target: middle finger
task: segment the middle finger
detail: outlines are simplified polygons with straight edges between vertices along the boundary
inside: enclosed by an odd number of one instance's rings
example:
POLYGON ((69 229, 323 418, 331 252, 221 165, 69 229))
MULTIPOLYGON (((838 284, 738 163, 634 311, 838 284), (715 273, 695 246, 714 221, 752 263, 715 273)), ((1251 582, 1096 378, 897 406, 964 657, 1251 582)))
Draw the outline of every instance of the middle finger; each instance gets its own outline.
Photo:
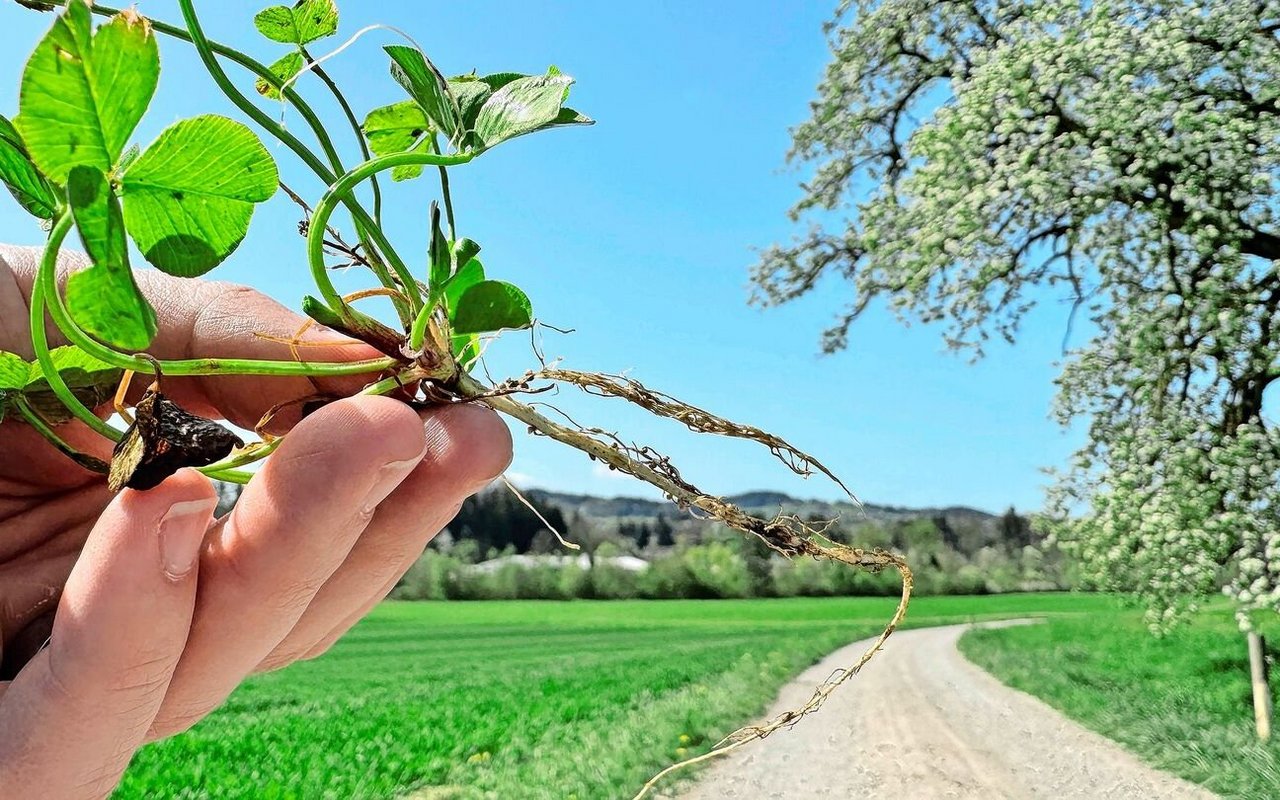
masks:
POLYGON ((380 503, 419 463, 425 450, 423 425, 416 414, 401 402, 381 397, 356 397, 332 403, 301 422, 248 487, 233 511, 213 527, 202 552, 197 602, 190 637, 150 735, 156 738, 185 730, 222 703, 229 694, 292 629, 318 589, 341 564, 380 503))

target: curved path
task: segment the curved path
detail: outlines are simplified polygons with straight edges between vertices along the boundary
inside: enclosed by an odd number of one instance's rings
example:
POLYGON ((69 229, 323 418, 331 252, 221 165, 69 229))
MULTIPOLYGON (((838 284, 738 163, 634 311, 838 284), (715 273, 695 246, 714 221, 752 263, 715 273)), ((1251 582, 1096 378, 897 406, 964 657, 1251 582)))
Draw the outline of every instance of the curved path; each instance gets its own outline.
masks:
MULTIPOLYGON (((967 625, 897 631, 858 676, 833 694, 819 712, 795 726, 716 761, 680 796, 686 800, 849 798, 867 797, 924 800, 935 798, 1092 800, 1214 798, 1207 790, 1146 766, 1115 743, 1089 731, 1033 697, 1007 687, 965 659, 955 646, 967 625)), ((769 717, 804 704, 816 686, 837 668, 852 663, 868 644, 859 641, 832 654, 787 685, 767 713, 769 717)))

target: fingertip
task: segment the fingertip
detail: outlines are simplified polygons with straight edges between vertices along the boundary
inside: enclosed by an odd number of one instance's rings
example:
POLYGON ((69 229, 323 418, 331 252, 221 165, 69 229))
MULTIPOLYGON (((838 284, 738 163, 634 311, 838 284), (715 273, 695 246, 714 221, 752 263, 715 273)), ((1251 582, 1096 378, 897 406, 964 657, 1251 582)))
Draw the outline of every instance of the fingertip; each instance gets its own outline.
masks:
POLYGON ((385 396, 359 395, 332 402, 317 410, 300 423, 286 441, 305 440, 315 445, 325 445, 345 451, 350 458, 358 459, 366 455, 377 461, 403 461, 417 457, 423 450, 426 435, 418 415, 403 402, 385 396))
POLYGON ((229 530, 236 530, 235 520, 254 519, 260 527, 265 519, 305 529, 315 526, 331 527, 336 515, 342 519, 370 504, 369 496, 387 493, 420 462, 424 449, 425 431, 416 413, 402 402, 381 396, 357 396, 332 402, 306 418, 286 438, 241 496, 229 530))
POLYGON ((435 472, 451 476, 466 494, 471 494, 492 482, 506 470, 512 461, 513 444, 510 430, 497 413, 488 407, 477 403, 460 403, 428 410, 423 416, 427 450, 423 463, 435 472))
POLYGON ((199 503, 204 500, 216 507, 217 495, 211 480, 196 469, 188 468, 180 470, 152 489, 147 490, 125 489, 118 495, 115 504, 133 519, 140 521, 149 518, 162 519, 174 505, 184 503, 199 503))

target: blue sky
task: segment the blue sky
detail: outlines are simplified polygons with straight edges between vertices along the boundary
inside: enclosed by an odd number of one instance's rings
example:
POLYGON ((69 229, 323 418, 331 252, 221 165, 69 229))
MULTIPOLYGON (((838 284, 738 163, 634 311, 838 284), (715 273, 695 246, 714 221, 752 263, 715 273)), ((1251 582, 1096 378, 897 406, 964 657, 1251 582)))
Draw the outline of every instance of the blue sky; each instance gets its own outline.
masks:
MULTIPOLYGON (((347 2, 339 36, 313 45, 313 54, 328 52, 365 25, 385 22, 407 31, 448 75, 469 70, 540 72, 551 62, 578 79, 570 104, 600 121, 592 128, 554 131, 512 141, 451 174, 460 233, 480 241, 489 276, 514 281, 527 290, 539 318, 575 334, 544 333, 543 350, 572 368, 627 373, 690 402, 775 432, 826 461, 865 501, 906 505, 964 504, 991 510, 1038 507, 1045 478, 1039 468, 1061 464, 1077 442, 1048 419, 1067 308, 1050 302, 1032 316, 1017 347, 994 345, 977 365, 945 351, 936 327, 902 326, 876 307, 853 330, 848 351, 821 357, 817 337, 849 294, 848 286, 830 280, 805 299, 775 310, 746 305, 753 250, 795 233, 784 212, 798 198, 801 175, 783 168, 789 128, 803 120, 829 54, 821 29, 835 3, 700 2, 347 2)), ((582 421, 661 448, 697 483, 714 494, 768 488, 814 497, 836 497, 839 490, 816 479, 802 481, 750 446, 698 436, 604 400, 579 398, 565 390, 550 400, 582 421)), ((295 207, 279 196, 261 208, 241 250, 211 276, 253 285, 294 308, 309 287, 295 207)), ((237 116, 184 44, 162 38, 160 92, 134 138, 144 145, 176 119, 211 111, 237 116)), ((517 427, 514 475, 521 484, 602 494, 653 494, 642 484, 602 471, 578 452, 528 437, 517 427)), ((404 96, 389 77, 381 45, 401 41, 395 33, 376 30, 327 64, 360 113, 404 96)), ((2 6, 0 112, 13 115, 21 64, 51 19, 6 2, 2 6)), ((386 222, 411 264, 425 260, 425 210, 438 186, 425 178, 388 191, 386 222)), ((269 62, 285 52, 252 31, 251 16, 266 2, 198 2, 208 34, 269 62)), ((510 334, 491 348, 488 364, 495 377, 519 374, 536 363, 526 334, 510 334)), ((0 204, 0 241, 37 244, 43 235, 13 203, 0 204)), ((324 191, 283 147, 272 147, 287 181, 312 199, 324 191)), ((354 165, 357 151, 323 91, 304 86, 354 165)), ((173 0, 141 0, 140 12, 168 21, 181 19, 173 0)), ((289 113, 285 124, 301 133, 298 116, 289 113)), ((249 92, 253 80, 232 71, 249 92)))

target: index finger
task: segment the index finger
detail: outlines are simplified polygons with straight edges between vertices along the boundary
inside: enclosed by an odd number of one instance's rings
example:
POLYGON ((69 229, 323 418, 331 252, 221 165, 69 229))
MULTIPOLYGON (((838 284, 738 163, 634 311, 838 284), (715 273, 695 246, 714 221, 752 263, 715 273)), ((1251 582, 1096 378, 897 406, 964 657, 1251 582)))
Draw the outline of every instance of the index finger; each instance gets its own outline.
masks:
MULTIPOLYGON (((228 283, 174 278, 151 270, 137 275, 140 288, 156 310, 160 330, 150 350, 159 359, 220 358, 323 362, 355 361, 379 358, 383 355, 370 346, 313 323, 293 346, 289 343, 308 320, 252 288, 228 283)), ((352 395, 379 376, 375 374, 337 377, 217 375, 167 379, 166 393, 189 410, 209 416, 220 416, 241 427, 252 428, 267 411, 287 404, 274 419, 271 429, 287 428, 301 416, 299 402, 311 396, 338 397, 352 395)))
MULTIPOLYGON (((159 333, 147 352, 163 360, 195 358, 229 358, 298 361, 288 342, 308 320, 255 290, 230 283, 177 278, 152 270, 135 271, 138 286, 156 311, 159 333)), ((316 395, 350 396, 378 375, 335 377, 216 375, 168 379, 165 393, 192 412, 226 419, 241 427, 252 428, 268 410, 316 395)), ((0 295, 0 332, 10 349, 30 357, 24 323, 10 332, 5 321, 26 319, 13 304, 28 302, 41 252, 40 248, 0 247, 0 266, 11 272, 20 297, 0 295)), ((330 362, 367 360, 382 356, 376 349, 318 325, 313 325, 301 338, 297 354, 305 361, 330 362)), ((89 266, 83 254, 64 250, 59 259, 60 282, 72 271, 89 266)), ((299 408, 285 408, 271 429, 288 428, 299 416, 299 408)), ((50 345, 66 344, 66 338, 49 322, 50 345)))

